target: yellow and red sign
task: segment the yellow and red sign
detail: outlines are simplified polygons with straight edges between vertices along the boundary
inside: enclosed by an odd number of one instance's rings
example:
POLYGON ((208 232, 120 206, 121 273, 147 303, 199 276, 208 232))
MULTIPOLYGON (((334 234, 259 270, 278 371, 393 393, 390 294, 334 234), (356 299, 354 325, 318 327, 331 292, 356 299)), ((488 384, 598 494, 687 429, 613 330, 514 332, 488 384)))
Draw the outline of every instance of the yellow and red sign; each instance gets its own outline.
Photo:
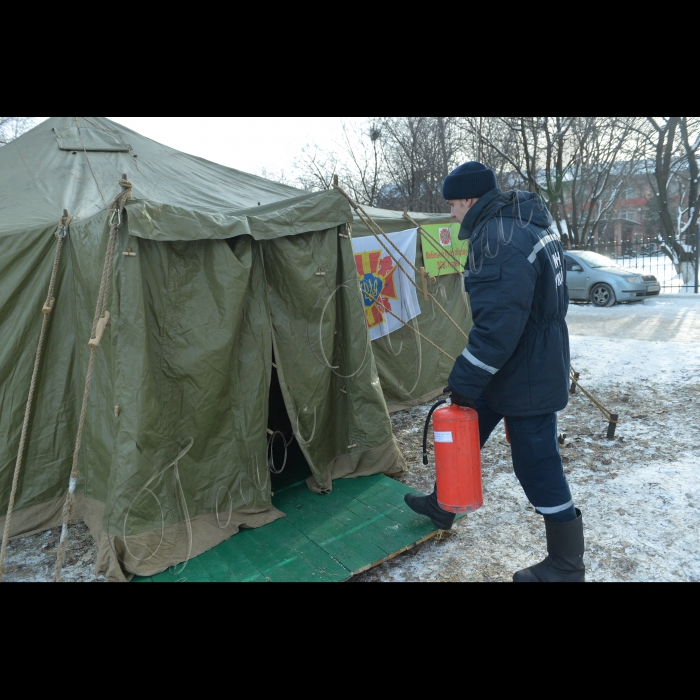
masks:
POLYGON ((422 228, 426 235, 421 239, 426 270, 434 277, 452 274, 462 274, 466 266, 469 250, 468 242, 459 240, 461 225, 457 223, 446 223, 439 225, 427 225, 422 228))

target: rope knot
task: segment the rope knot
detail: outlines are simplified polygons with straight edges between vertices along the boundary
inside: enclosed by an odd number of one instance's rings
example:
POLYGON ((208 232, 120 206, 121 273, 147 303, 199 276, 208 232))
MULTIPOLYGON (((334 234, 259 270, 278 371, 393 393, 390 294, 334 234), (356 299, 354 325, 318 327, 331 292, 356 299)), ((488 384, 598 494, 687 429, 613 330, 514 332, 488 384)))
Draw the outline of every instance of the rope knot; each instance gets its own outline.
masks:
POLYGON ((109 209, 111 211, 110 226, 116 226, 117 229, 121 227, 122 223, 122 211, 125 207, 128 200, 131 198, 133 190, 133 184, 125 178, 120 179, 119 184, 123 191, 116 195, 109 209))
POLYGON ((57 229, 55 233, 56 238, 63 239, 67 237, 68 230, 70 225, 72 221, 72 216, 68 214, 68 212, 64 210, 64 215, 60 218, 59 223, 57 229))
POLYGON ((124 191, 118 195, 115 199, 115 207, 123 208, 126 204, 127 200, 131 198, 133 191, 133 184, 129 181, 125 179, 121 179, 119 183, 120 187, 122 187, 124 191))

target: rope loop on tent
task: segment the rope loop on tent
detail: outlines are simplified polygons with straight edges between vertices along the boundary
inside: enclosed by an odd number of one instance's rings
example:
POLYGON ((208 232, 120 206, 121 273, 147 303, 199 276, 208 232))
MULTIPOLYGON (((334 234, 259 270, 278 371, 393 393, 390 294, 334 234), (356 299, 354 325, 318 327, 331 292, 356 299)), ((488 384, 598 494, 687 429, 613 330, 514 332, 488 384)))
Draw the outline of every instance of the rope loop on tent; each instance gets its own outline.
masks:
POLYGON ((110 215, 109 220, 110 230, 97 304, 89 343, 90 355, 76 440, 68 491, 62 514, 62 531, 57 556, 54 582, 60 582, 68 541, 68 525, 72 516, 75 503, 75 495, 79 474, 78 467, 93 375, 97 351, 103 334, 109 322, 109 314, 107 308, 109 301, 109 292, 111 288, 118 232, 122 224, 122 212, 132 194, 133 186, 128 180, 125 174, 119 182, 122 190, 114 199, 109 208, 110 215), (117 222, 113 221, 118 212, 117 222))
POLYGON ((224 486, 220 486, 216 493, 214 503, 214 508, 217 528, 221 530, 226 530, 230 525, 232 521, 234 512, 234 507, 233 498, 229 489, 224 486), (225 525, 221 527, 221 521, 218 504, 220 491, 225 491, 229 499, 229 517, 225 525))
POLYGON ((268 451, 267 455, 268 461, 268 465, 270 472, 274 475, 281 475, 284 471, 288 461, 289 449, 296 436, 292 436, 288 442, 283 432, 279 431, 269 431, 271 434, 268 440, 268 451), (285 448, 283 465, 281 467, 277 468, 274 457, 274 445, 280 438, 285 448))
MULTIPOLYGON (((323 343, 323 327, 325 316, 330 305, 338 292, 342 289, 349 289, 351 291, 355 291, 352 285, 346 283, 341 285, 336 286, 335 290, 330 293, 323 309, 319 323, 319 348, 325 364, 336 376, 342 379, 351 379, 357 376, 364 368, 371 350, 370 341, 368 337, 363 358, 357 370, 351 374, 345 375, 339 373, 340 366, 335 366, 331 365, 324 348, 323 343)), ((362 294, 357 290, 358 295, 362 294)), ((361 295, 359 300, 362 301, 361 295)))
POLYGON ((183 521, 186 525, 188 536, 188 554, 185 564, 182 569, 177 575, 182 573, 190 560, 193 546, 193 540, 191 520, 179 471, 179 462, 187 455, 194 445, 194 438, 189 438, 180 445, 178 454, 174 461, 151 478, 138 492, 130 504, 124 518, 122 529, 124 547, 133 560, 139 563, 145 563, 152 560, 159 553, 165 538, 165 521, 163 509, 159 499, 150 487, 164 475, 168 470, 173 469, 177 495, 181 498, 180 503, 183 509, 183 521), (145 559, 137 557, 129 548, 127 531, 129 518, 136 502, 144 493, 150 494, 159 506, 161 517, 161 534, 160 541, 156 549, 145 559))
MULTIPOLYGON (((419 384, 422 375, 423 363, 423 349, 420 341, 420 337, 416 334, 415 338, 417 354, 417 366, 416 380, 413 387, 407 392, 403 383, 398 387, 399 391, 409 398, 413 398, 413 395, 419 384)), ((411 327, 415 332, 420 333, 418 319, 414 318, 411 322, 411 327)))
MULTIPOLYGON (((362 362, 357 370, 348 376, 337 373, 341 366, 335 366, 330 363, 323 344, 323 327, 327 311, 334 297, 343 289, 356 295, 362 307, 364 304, 356 277, 332 289, 327 282, 327 290, 320 295, 309 316, 307 331, 309 346, 316 360, 342 379, 352 378, 361 372, 365 365, 371 348, 369 338, 367 338, 367 344, 362 362), (315 347, 315 316, 320 304, 325 301, 318 324, 318 335, 319 353, 315 347)), ((339 335, 336 330, 335 335, 339 335)))
POLYGON ((255 468, 253 472, 253 483, 256 489, 259 493, 264 494, 266 490, 270 476, 269 471, 266 469, 260 470, 260 462, 256 453, 255 458, 255 468), (262 470, 262 476, 260 475, 262 470))
POLYGON ((399 357, 403 350, 403 341, 401 341, 398 351, 394 350, 393 345, 391 339, 391 334, 390 334, 383 337, 382 340, 384 344, 385 350, 390 356, 395 357, 399 357))
POLYGON ((314 419, 312 433, 308 440, 304 439, 301 433, 300 420, 301 412, 308 412, 308 406, 304 406, 302 409, 298 410, 296 418, 297 428, 296 436, 300 444, 305 447, 309 447, 314 440, 317 428, 317 410, 314 406, 314 419))
POLYGON ((249 459, 245 474, 248 484, 248 497, 245 496, 243 485, 245 480, 242 477, 240 481, 239 492, 245 508, 254 503, 255 497, 254 489, 264 496, 271 485, 270 471, 266 468, 261 469, 258 454, 254 452, 249 459))
MULTIPOLYGON (((176 500, 181 520, 187 529, 188 545, 188 556, 184 567, 191 558, 192 544, 192 535, 191 520, 179 472, 179 462, 187 455, 194 445, 194 439, 190 437, 183 441, 178 448, 178 454, 173 461, 147 480, 143 485, 134 487, 123 493, 114 503, 110 512, 105 531, 111 533, 113 529, 114 515, 122 501, 128 501, 128 506, 123 516, 123 523, 116 522, 116 526, 122 535, 126 552, 138 563, 145 563, 151 561, 159 552, 165 541, 165 514, 161 501, 154 491, 153 485, 167 473, 169 469, 173 469, 176 500), (130 549, 128 543, 128 521, 136 503, 144 494, 149 494, 158 506, 160 514, 160 540, 155 550, 146 558, 138 558, 130 549), (136 493, 129 501, 129 495, 136 493)), ((125 564, 124 558, 117 550, 113 542, 114 538, 110 536, 109 541, 110 547, 115 557, 120 563, 125 564)))
POLYGON ((30 420, 33 411, 34 399, 36 391, 46 337, 51 316, 56 303, 55 288, 64 244, 68 234, 72 218, 65 209, 55 233, 57 244, 47 297, 43 310, 43 319, 30 386, 13 479, 0 552, 0 582, 2 582, 5 573, 4 566, 10 534, 19 482, 23 466, 30 420))

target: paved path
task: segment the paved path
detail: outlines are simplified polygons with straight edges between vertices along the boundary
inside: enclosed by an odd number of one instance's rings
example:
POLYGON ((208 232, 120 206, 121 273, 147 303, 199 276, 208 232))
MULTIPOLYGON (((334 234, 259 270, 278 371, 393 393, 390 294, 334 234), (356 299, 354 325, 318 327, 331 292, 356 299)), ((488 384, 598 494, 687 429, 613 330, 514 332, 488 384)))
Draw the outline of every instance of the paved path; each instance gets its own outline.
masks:
POLYGON ((598 309, 591 305, 571 305, 568 321, 571 335, 616 338, 630 340, 659 341, 686 344, 700 343, 700 298, 693 297, 687 298, 672 298, 666 297, 647 301, 643 304, 620 305, 609 309, 598 309))

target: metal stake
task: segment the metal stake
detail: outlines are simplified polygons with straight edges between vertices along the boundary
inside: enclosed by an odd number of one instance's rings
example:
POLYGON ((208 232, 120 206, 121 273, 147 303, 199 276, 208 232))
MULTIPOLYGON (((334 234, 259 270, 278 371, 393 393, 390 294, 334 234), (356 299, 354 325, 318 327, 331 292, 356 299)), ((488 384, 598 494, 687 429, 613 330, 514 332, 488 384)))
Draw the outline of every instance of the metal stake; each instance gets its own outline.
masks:
POLYGON ((572 396, 577 394, 577 383, 581 376, 580 373, 575 373, 574 376, 575 380, 571 382, 571 388, 570 393, 572 396))

